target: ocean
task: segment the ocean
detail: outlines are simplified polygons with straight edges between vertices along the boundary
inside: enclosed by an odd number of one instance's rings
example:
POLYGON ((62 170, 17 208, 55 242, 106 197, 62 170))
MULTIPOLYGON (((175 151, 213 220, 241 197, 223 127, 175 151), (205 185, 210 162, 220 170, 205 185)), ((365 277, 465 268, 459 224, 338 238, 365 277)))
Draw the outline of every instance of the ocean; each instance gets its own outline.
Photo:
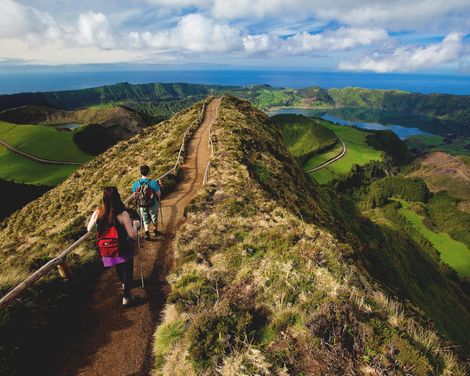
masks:
POLYGON ((299 88, 316 85, 326 88, 352 86, 376 89, 395 89, 425 93, 444 93, 470 95, 470 75, 441 75, 419 74, 388 74, 366 73, 298 71, 266 70, 231 70, 227 69, 207 70, 129 70, 89 71, 55 71, 51 70, 31 71, 0 72, 0 94, 9 94, 23 92, 52 91, 59 90, 79 89, 123 82, 136 83, 145 83, 160 82, 165 83, 176 82, 230 85, 268 84, 275 87, 284 87, 299 88))

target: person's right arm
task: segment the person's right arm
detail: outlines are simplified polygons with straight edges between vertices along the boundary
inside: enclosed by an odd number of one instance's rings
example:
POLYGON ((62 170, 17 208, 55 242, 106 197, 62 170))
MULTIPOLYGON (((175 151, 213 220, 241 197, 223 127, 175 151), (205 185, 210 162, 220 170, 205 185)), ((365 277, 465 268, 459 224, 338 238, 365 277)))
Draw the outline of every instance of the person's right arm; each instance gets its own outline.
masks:
POLYGON ((90 219, 87 225, 87 231, 90 232, 94 227, 96 225, 97 219, 98 214, 99 210, 95 210, 90 219))

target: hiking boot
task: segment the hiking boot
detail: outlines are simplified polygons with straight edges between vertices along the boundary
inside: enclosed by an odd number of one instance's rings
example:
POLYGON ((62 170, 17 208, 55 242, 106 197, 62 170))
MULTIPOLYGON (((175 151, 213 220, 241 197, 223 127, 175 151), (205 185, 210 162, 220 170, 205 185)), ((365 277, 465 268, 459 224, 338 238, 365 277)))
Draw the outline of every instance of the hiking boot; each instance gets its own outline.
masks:
POLYGON ((160 232, 156 229, 154 231, 154 236, 156 236, 156 237, 160 235, 162 233, 160 232))
POLYGON ((135 296, 131 295, 130 296, 122 298, 122 306, 127 307, 131 305, 135 300, 135 296))
POLYGON ((145 240, 149 241, 150 240, 151 240, 149 231, 146 231, 145 234, 145 240))

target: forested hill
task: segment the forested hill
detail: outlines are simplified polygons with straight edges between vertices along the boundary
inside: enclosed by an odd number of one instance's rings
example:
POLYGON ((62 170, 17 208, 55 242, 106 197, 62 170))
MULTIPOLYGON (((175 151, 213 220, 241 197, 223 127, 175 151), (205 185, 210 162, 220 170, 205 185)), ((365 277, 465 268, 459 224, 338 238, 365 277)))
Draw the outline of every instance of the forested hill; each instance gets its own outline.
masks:
POLYGON ((230 86, 177 83, 158 83, 140 84, 118 83, 118 84, 78 90, 0 95, 0 111, 21 106, 45 106, 71 110, 91 106, 115 104, 126 104, 141 112, 154 116, 165 118, 174 113, 188 107, 198 100, 209 94, 231 94, 248 100, 257 107, 261 108, 280 107, 278 106, 311 108, 326 107, 359 107, 394 111, 432 116, 448 122, 446 126, 450 132, 468 135, 467 125, 470 121, 470 96, 443 94, 425 94, 394 90, 380 90, 348 87, 340 89, 335 88, 327 89, 314 86, 301 89, 275 88, 268 85, 230 86))
POLYGON ((362 107, 396 111, 417 113, 437 117, 441 119, 463 124, 470 122, 470 96, 432 93, 433 94, 425 94, 391 90, 374 90, 359 88, 344 88, 342 89, 329 89, 328 93, 335 106, 354 107, 362 107))
POLYGON ((177 100, 186 99, 189 97, 204 97, 214 90, 219 91, 231 88, 215 85, 208 85, 177 83, 166 83, 130 84, 125 82, 112 85, 76 90, 29 93, 23 93, 0 96, 0 110, 22 106, 29 106, 33 105, 54 107, 64 109, 74 109, 101 104, 116 103, 128 101, 139 102, 152 102, 166 100, 177 100))

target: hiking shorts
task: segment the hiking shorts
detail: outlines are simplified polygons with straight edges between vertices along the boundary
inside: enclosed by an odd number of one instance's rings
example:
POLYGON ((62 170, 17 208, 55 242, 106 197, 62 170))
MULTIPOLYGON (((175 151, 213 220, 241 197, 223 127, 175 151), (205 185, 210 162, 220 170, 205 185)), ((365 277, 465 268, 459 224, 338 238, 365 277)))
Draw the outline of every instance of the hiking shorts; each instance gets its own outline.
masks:
POLYGON ((145 225, 150 225, 148 224, 152 223, 156 226, 158 219, 158 202, 155 202, 153 206, 148 208, 140 207, 140 213, 142 217, 143 221, 145 225))

